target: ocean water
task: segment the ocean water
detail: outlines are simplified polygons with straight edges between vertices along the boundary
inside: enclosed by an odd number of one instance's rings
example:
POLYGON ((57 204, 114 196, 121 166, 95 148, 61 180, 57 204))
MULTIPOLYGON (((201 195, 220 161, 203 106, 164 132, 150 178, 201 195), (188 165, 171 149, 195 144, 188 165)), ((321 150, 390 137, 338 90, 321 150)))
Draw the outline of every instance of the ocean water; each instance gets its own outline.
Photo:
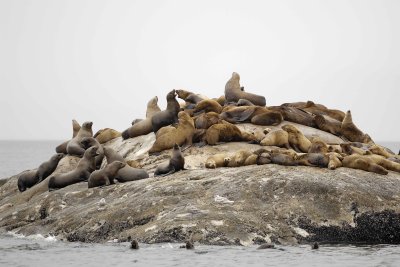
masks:
MULTIPOLYGON (((140 250, 131 250, 128 243, 87 244, 83 243, 71 243, 58 241, 53 237, 45 238, 39 235, 25 237, 11 233, 0 235, 0 266, 38 266, 42 267, 65 266, 199 266, 327 266, 364 266, 400 266, 400 246, 384 245, 364 246, 338 245, 321 245, 319 250, 311 250, 309 245, 293 246, 276 246, 279 249, 257 250, 257 246, 244 247, 234 246, 207 246, 196 244, 194 250, 179 249, 180 244, 156 244, 152 245, 140 244, 140 250)), ((38 167, 42 162, 48 160, 55 152, 55 147, 62 141, 0 141, 0 177, 7 178, 24 170, 38 167)), ((400 146, 400 142, 379 142, 396 153, 400 146)))
POLYGON ((7 234, 0 237, 0 266, 38 266, 42 267, 65 266, 84 266, 88 267, 109 266, 201 266, 209 267, 214 266, 327 266, 361 266, 365 267, 372 266, 400 266, 400 246, 383 245, 367 246, 345 246, 323 245, 317 250, 312 250, 309 245, 293 246, 276 246, 277 249, 258 250, 256 246, 244 247, 234 246, 211 246, 197 245, 194 250, 179 249, 179 244, 172 244, 168 243, 151 245, 139 244, 139 250, 131 250, 128 243, 87 244, 83 243, 66 243, 57 241, 53 238, 44 238, 39 235, 27 237, 18 237, 17 235, 7 234))

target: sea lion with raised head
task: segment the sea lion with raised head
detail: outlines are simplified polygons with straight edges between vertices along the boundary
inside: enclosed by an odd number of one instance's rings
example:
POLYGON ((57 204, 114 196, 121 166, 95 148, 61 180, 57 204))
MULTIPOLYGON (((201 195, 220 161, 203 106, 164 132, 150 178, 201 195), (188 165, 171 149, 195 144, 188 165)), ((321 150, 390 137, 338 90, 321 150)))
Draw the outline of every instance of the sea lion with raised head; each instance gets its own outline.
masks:
POLYGON ((132 126, 122 132, 122 137, 124 140, 135 137, 148 134, 152 132, 153 131, 152 124, 151 120, 153 116, 159 112, 161 112, 159 107, 157 103, 158 101, 158 97, 156 96, 149 100, 147 104, 146 117, 146 119, 137 119, 132 122, 132 126))
POLYGON ((80 182, 87 181, 90 175, 95 169, 95 158, 98 154, 97 151, 98 147, 92 146, 84 152, 83 156, 78 163, 77 167, 73 170, 69 172, 56 175, 50 177, 48 185, 49 191, 62 188, 80 182))
POLYGON ((119 161, 115 161, 106 165, 105 168, 104 168, 100 170, 96 170, 90 174, 88 181, 88 188, 90 188, 114 184, 114 179, 121 168, 125 167, 126 163, 119 161))
MULTIPOLYGON (((134 168, 126 164, 123 168, 119 169, 117 174, 115 178, 119 183, 134 181, 149 178, 149 174, 144 169, 134 168)), ((107 160, 108 165, 109 164, 115 161, 118 161, 126 163, 125 159, 117 152, 111 148, 107 147, 104 147, 104 153, 107 160)))
MULTIPOLYGON (((70 140, 64 142, 63 143, 56 147, 56 153, 60 153, 67 154, 67 146, 70 140)), ((73 133, 72 138, 74 138, 77 134, 79 131, 81 127, 79 123, 75 120, 73 118, 72 123, 73 133)))
POLYGON ((97 152, 98 154, 95 158, 96 169, 100 169, 102 162, 104 158, 104 151, 103 147, 98 141, 98 140, 92 137, 83 137, 81 141, 82 146, 85 150, 93 146, 99 147, 98 148, 97 152))
POLYGON ((196 104, 205 99, 201 96, 197 94, 181 89, 177 89, 179 90, 176 90, 177 96, 181 99, 188 103, 196 104))
POLYGON ((181 170, 184 170, 184 167, 185 161, 179 146, 176 143, 173 148, 172 153, 170 160, 159 165, 157 167, 154 173, 154 176, 164 175, 168 175, 181 170))
POLYGON ((294 126, 289 124, 280 127, 288 133, 288 139, 289 143, 294 150, 298 152, 302 152, 307 153, 311 145, 311 142, 305 137, 303 133, 294 126))
POLYGON ((364 134, 359 128, 358 130, 357 126, 353 123, 352 116, 350 109, 346 114, 342 122, 341 127, 341 134, 350 141, 353 142, 369 143, 373 143, 372 139, 368 136, 370 135, 364 134))
POLYGON ((160 111, 154 114, 151 119, 152 129, 155 133, 161 128, 178 122, 178 117, 177 117, 180 110, 180 106, 178 102, 175 97, 176 97, 176 93, 174 89, 167 94, 166 98, 167 102, 167 106, 166 110, 160 111))
POLYGON ((262 96, 246 92, 241 88, 240 83, 240 77, 238 73, 234 72, 233 72, 231 77, 228 81, 225 86, 225 97, 227 102, 237 102, 241 99, 245 99, 248 100, 255 105, 260 106, 264 106, 266 105, 266 101, 264 96, 262 96))
POLYGON ((93 133, 92 128, 93 123, 91 122, 84 122, 81 128, 78 132, 76 136, 68 143, 67 148, 67 154, 81 157, 85 152, 85 148, 82 147, 81 140, 85 137, 93 137, 93 133))
MULTIPOLYGON (((178 113, 178 128, 171 127, 173 128, 168 128, 169 130, 165 132, 159 137, 157 131, 157 137, 155 142, 151 148, 150 147, 149 153, 159 152, 168 149, 172 148, 176 143, 180 146, 184 145, 184 144, 188 146, 192 145, 192 141, 195 129, 194 122, 192 118, 191 118, 186 112, 182 111, 178 113)), ((158 131, 160 131, 164 128, 162 128, 158 131)))

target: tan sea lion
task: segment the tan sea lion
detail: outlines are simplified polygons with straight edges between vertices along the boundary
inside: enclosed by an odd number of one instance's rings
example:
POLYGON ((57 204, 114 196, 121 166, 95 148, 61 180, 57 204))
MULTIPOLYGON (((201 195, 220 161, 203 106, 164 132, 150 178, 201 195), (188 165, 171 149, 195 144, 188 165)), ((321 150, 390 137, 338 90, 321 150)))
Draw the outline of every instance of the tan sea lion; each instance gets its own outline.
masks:
POLYGON ((328 152, 342 153, 342 149, 340 145, 331 144, 333 145, 328 145, 328 152))
POLYGON ((158 96, 154 96, 147 104, 146 117, 147 118, 143 120, 137 119, 132 122, 132 126, 122 132, 122 136, 124 140, 135 137, 148 134, 152 132, 153 130, 151 120, 155 113, 161 112, 159 107, 158 106, 157 101, 158 103, 158 96))
MULTIPOLYGON (((119 170, 116 177, 115 178, 119 183, 134 181, 149 178, 149 174, 145 170, 131 167, 127 163, 123 168, 119 170)), ((116 151, 109 147, 104 147, 104 153, 107 160, 108 165, 109 164, 115 161, 118 161, 126 163, 125 159, 118 153, 116 151)))
POLYGON ((287 132, 288 132, 288 138, 289 144, 293 147, 295 151, 307 153, 311 145, 311 142, 305 137, 303 133, 294 126, 289 124, 282 126, 281 128, 287 132))
POLYGON ((361 130, 357 128, 355 124, 353 123, 352 118, 351 112, 349 109, 346 114, 342 122, 341 129, 341 134, 350 141, 352 142, 371 143, 372 141, 370 137, 362 132, 361 130))
POLYGON ((248 156, 243 165, 244 166, 255 165, 257 164, 258 156, 259 155, 254 154, 250 154, 252 155, 248 156))
POLYGON ((157 166, 157 167, 154 173, 154 176, 164 175, 168 175, 181 170, 184 170, 184 167, 185 161, 180 149, 180 148, 176 143, 173 148, 172 153, 170 160, 157 166))
POLYGON ((400 164, 389 160, 379 155, 367 155, 363 157, 370 159, 375 163, 385 168, 385 169, 397 172, 400 172, 400 164))
POLYGON ((371 152, 362 148, 356 147, 357 146, 352 146, 352 143, 341 143, 340 146, 342 150, 343 153, 349 155, 357 154, 360 155, 364 155, 371 154, 371 152))
POLYGON ((100 170, 96 170, 90 174, 88 181, 88 188, 90 188, 114 184, 114 179, 121 168, 125 167, 126 163, 119 161, 115 161, 106 165, 105 168, 104 168, 100 170))
POLYGON ((203 100, 204 100, 204 98, 197 94, 181 89, 177 90, 176 89, 177 96, 186 102, 196 104, 203 100))
POLYGON ((390 153, 385 149, 382 146, 374 144, 368 148, 369 150, 370 151, 375 154, 378 155, 384 156, 386 158, 395 157, 395 155, 391 153, 390 153))
POLYGON ((330 133, 334 135, 340 136, 341 134, 341 127, 342 123, 339 121, 335 119, 329 117, 325 115, 321 115, 317 114, 314 118, 316 124, 318 128, 322 130, 330 133))
MULTIPOLYGON (((68 143, 70 140, 64 142, 63 143, 56 147, 56 153, 60 153, 67 154, 67 147, 68 143)), ((75 120, 73 118, 72 123, 73 133, 72 138, 74 138, 77 134, 79 131, 81 127, 79 123, 75 120)))
POLYGON ((317 137, 312 140, 311 145, 308 151, 308 153, 328 153, 328 146, 322 139, 317 137))
POLYGON ((176 97, 176 93, 174 89, 167 94, 166 98, 167 102, 167 106, 166 110, 160 111, 154 114, 151 119, 153 133, 154 131, 155 133, 161 128, 178 122, 178 117, 177 117, 180 110, 180 107, 178 102, 175 97, 176 97))
POLYGON ((222 123, 215 124, 208 128, 205 135, 205 139, 206 143, 210 145, 214 145, 220 142, 246 141, 252 141, 256 140, 254 136, 255 135, 248 134, 250 133, 243 132, 236 126, 232 124, 225 121, 222 121, 222 123))
POLYGON ((229 156, 225 153, 220 153, 218 154, 213 155, 209 157, 208 157, 205 163, 205 167, 208 168, 213 168, 226 167, 228 162, 225 159, 229 156))
POLYGON ((202 100, 196 104, 194 111, 195 114, 202 112, 212 112, 221 113, 222 109, 222 107, 217 101, 210 99, 205 99, 207 100, 202 100))
POLYGON ((280 165, 289 166, 293 166, 297 165, 296 159, 297 158, 293 156, 288 154, 272 152, 271 154, 270 152, 270 157, 271 163, 280 165))
POLYGON ((360 169, 365 171, 372 172, 384 175, 388 175, 388 171, 383 167, 377 164, 371 159, 365 156, 354 154, 355 155, 346 156, 342 161, 343 167, 346 167, 356 169, 360 169))
POLYGON ((226 101, 224 94, 223 96, 221 96, 218 98, 214 98, 212 99, 216 101, 222 106, 224 106, 226 101))
POLYGON ((245 92, 241 89, 240 82, 240 77, 238 73, 234 72, 233 72, 231 77, 228 81, 225 86, 225 97, 227 102, 236 102, 240 99, 245 99, 250 101, 251 102, 255 105, 260 106, 264 106, 266 105, 266 101, 264 96, 262 96, 246 92, 245 92))
POLYGON ((221 121, 220 117, 219 119, 219 114, 215 112, 206 112, 208 113, 203 113, 198 116, 195 119, 194 117, 195 123, 195 128, 198 129, 207 129, 211 126, 217 123, 220 123, 221 121))
POLYGON ((93 133, 92 128, 93 123, 91 122, 84 122, 81 128, 78 132, 76 136, 68 143, 67 148, 67 152, 69 155, 73 155, 81 157, 85 152, 85 150, 82 146, 81 142, 84 137, 93 137, 93 133))
POLYGON ((236 152, 230 157, 231 159, 227 165, 227 167, 237 167, 244 166, 247 159, 249 157, 254 154, 252 152, 248 150, 243 149, 236 152))
POLYGON ((329 169, 333 170, 335 169, 343 166, 342 163, 343 157, 336 153, 328 153, 329 160, 328 167, 329 169))
POLYGON ((97 153, 99 154, 95 157, 95 161, 96 169, 100 169, 102 162, 104 158, 104 151, 103 147, 98 141, 98 140, 92 137, 83 137, 81 141, 82 146, 85 150, 93 146, 99 147, 98 148, 97 153))
POLYGON ((48 185, 49 191, 62 188, 70 185, 84 181, 87 181, 90 175, 95 169, 95 158, 98 154, 97 151, 98 147, 93 146, 86 150, 82 158, 78 163, 77 167, 73 170, 69 172, 56 175, 50 177, 48 185))
POLYGON ((289 107, 304 108, 308 106, 307 105, 313 104, 319 108, 322 109, 327 109, 327 107, 321 104, 317 104, 309 100, 306 102, 297 102, 285 103, 280 106, 284 106, 289 107))
POLYGON ((109 128, 105 128, 96 132, 96 133, 94 136, 95 140, 96 138, 100 144, 103 144, 109 141, 121 136, 121 133, 113 129, 109 128))
POLYGON ((178 127, 171 129, 164 133, 160 136, 157 136, 156 140, 152 147, 150 148, 149 153, 159 152, 174 147, 174 144, 178 144, 180 146, 184 145, 184 144, 188 146, 192 145, 192 141, 195 129, 194 122, 192 118, 185 112, 181 111, 178 115, 178 121, 179 119, 178 127))
POLYGON ((281 129, 277 129, 279 130, 275 130, 268 132, 265 136, 265 137, 260 143, 260 145, 265 146, 274 146, 283 147, 289 149, 290 149, 289 140, 289 136, 287 132, 281 129))

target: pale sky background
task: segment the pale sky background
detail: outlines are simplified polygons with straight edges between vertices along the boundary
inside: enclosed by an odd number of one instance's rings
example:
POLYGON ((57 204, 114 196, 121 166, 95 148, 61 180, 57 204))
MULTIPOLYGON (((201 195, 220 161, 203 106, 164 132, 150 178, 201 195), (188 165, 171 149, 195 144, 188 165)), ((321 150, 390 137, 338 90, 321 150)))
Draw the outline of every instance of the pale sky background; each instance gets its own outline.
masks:
POLYGON ((94 131, 107 126, 121 131, 129 127, 132 119, 144 117, 147 101, 155 95, 159 96, 161 108, 165 108, 165 94, 173 88, 183 88, 212 97, 223 95, 225 84, 234 70, 241 75, 241 82, 247 91, 264 95, 269 106, 287 102, 311 100, 342 111, 352 110, 354 122, 377 141, 399 141, 400 49, 400 1, 230 1, 54 1, 36 1, 0 0, 0 139, 69 139, 72 134, 71 121, 74 117, 81 123, 89 120, 94 122, 94 131))

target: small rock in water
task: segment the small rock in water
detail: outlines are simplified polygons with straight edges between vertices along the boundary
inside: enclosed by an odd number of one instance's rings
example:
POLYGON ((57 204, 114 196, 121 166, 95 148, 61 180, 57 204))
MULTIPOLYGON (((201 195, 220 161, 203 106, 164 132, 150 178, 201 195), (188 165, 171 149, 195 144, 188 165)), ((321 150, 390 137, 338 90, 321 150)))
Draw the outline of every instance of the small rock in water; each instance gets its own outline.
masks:
POLYGON ((319 249, 319 244, 317 242, 312 245, 312 249, 319 249))
POLYGON ((139 245, 137 241, 138 240, 132 240, 131 243, 131 249, 139 249, 139 245))
POLYGON ((268 243, 260 245, 257 249, 274 249, 275 248, 274 244, 269 244, 268 243))

